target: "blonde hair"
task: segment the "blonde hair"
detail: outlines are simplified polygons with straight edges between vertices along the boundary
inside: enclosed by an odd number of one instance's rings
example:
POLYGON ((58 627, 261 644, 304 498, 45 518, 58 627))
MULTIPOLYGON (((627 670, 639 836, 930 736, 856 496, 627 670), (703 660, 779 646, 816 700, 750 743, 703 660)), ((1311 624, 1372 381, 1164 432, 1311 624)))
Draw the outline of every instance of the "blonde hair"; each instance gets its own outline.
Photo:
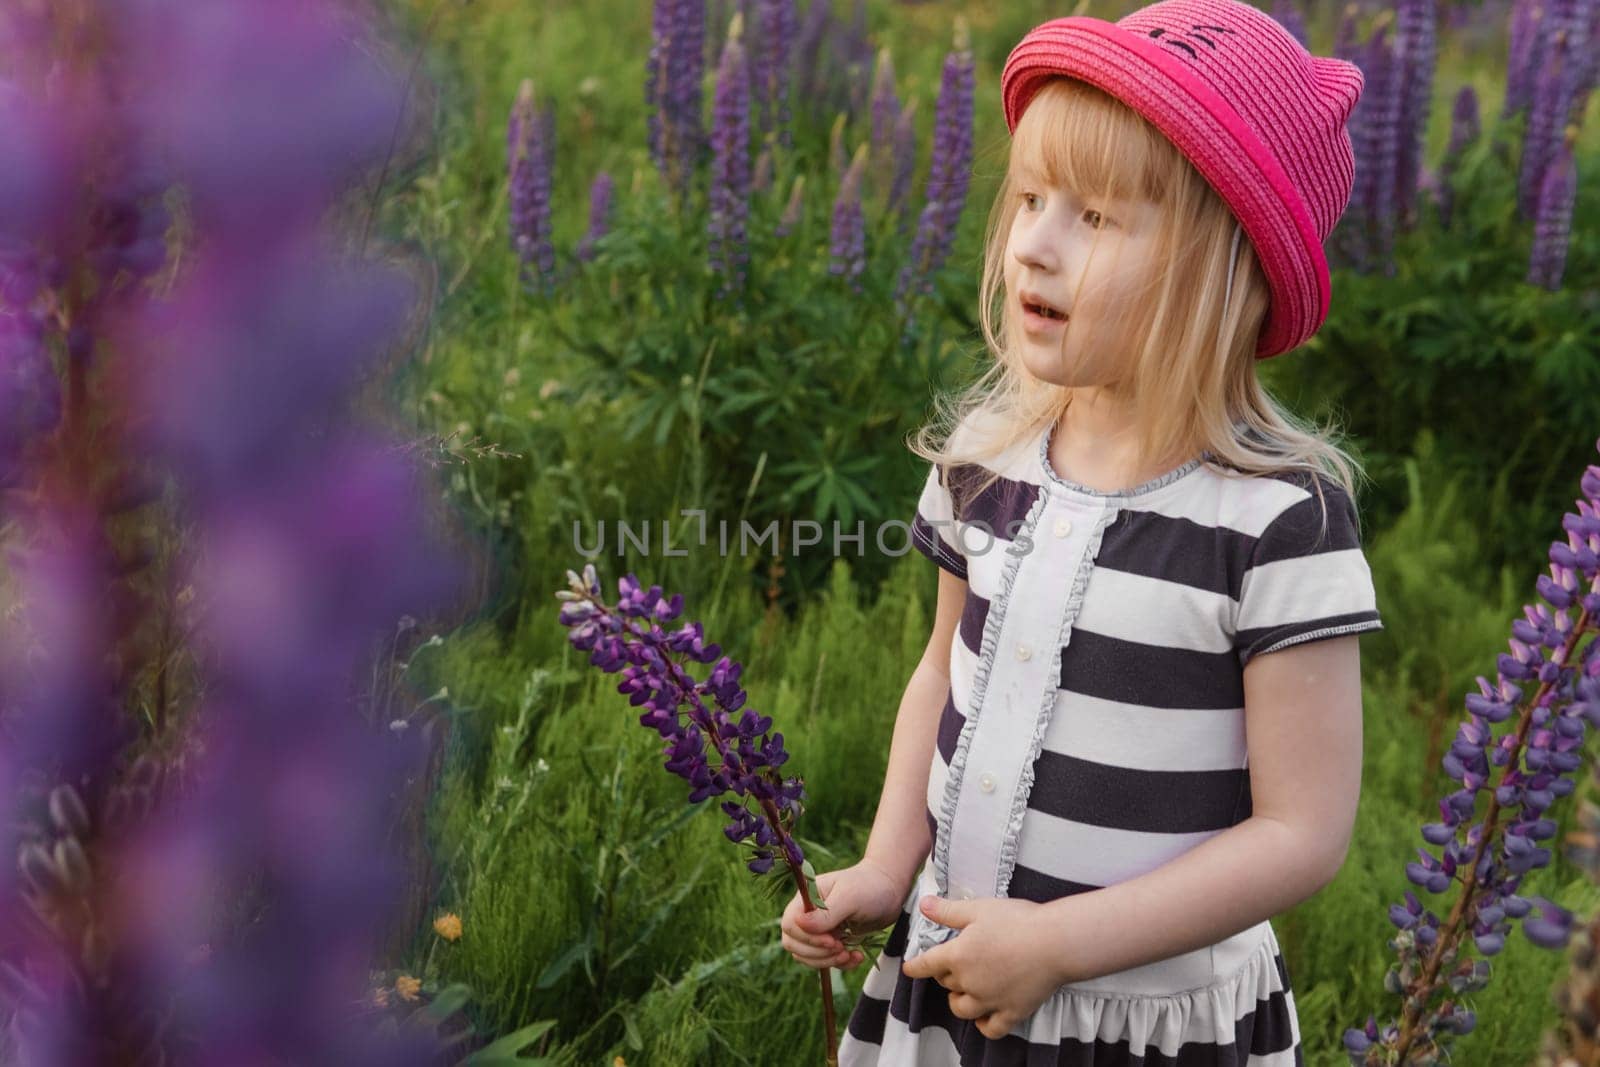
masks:
MULTIPOLYGON (((1320 473, 1353 497, 1361 465, 1340 447, 1334 429, 1310 425, 1282 407, 1257 378, 1255 346, 1269 306, 1269 289, 1250 240, 1241 240, 1225 308, 1226 273, 1237 220, 1228 206, 1180 151, 1142 116, 1100 89, 1077 79, 1056 76, 1043 83, 1022 114, 1011 139, 1007 169, 987 223, 981 282, 980 322, 993 361, 975 381, 957 394, 935 396, 935 418, 907 439, 910 450, 945 471, 966 464, 979 465, 1041 434, 1068 409, 1070 390, 1033 377, 1013 347, 1016 324, 1006 317, 1004 255, 1019 203, 1019 168, 1092 198, 1148 199, 1157 206, 1153 263, 1166 265, 1145 280, 1147 298, 1127 301, 1139 316, 1123 315, 1119 361, 1128 371, 1107 388, 1129 396, 1138 426, 1137 470, 1163 457, 1208 452, 1207 462, 1249 475, 1305 471, 1316 490, 1327 523, 1320 473), (986 425, 982 435, 955 432, 968 421, 986 425)), ((999 477, 993 470, 966 485, 973 494, 999 477)))

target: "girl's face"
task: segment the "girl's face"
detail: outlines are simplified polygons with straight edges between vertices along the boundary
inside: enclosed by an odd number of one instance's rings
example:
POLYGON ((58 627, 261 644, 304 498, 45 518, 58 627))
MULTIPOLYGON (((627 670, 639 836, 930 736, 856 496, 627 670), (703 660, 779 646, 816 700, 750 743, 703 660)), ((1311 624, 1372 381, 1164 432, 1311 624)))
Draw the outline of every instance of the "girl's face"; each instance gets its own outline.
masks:
POLYGON ((1005 315, 1020 360, 1036 378, 1057 385, 1075 387, 1115 384, 1127 353, 1121 350, 1130 329, 1138 324, 1140 297, 1152 274, 1159 207, 1148 200, 1113 200, 1082 196, 1073 190, 1053 185, 1024 167, 1018 169, 1014 192, 1019 202, 1009 234, 1003 263, 1007 305, 1005 315), (1065 320, 1043 317, 1024 306, 1038 300, 1068 315, 1065 320))

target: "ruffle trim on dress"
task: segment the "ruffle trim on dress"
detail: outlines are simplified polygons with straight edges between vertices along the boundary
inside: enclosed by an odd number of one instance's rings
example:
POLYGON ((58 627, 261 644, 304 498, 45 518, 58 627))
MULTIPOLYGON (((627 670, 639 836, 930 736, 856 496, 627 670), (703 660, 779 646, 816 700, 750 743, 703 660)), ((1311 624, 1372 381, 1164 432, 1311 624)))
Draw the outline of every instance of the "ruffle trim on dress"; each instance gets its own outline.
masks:
POLYGON ((1206 986, 1180 992, 1155 994, 1087 992, 1064 986, 1046 1000, 1026 1023, 1025 1038, 1050 1045, 1069 1038, 1087 1043, 1098 1039, 1128 1042, 1129 1055, 1141 1057, 1149 1046, 1170 1057, 1185 1043, 1234 1044, 1240 1017, 1262 1009, 1274 996, 1288 993, 1277 964, 1278 944, 1269 924, 1265 926, 1259 943, 1233 975, 1219 976, 1206 986))

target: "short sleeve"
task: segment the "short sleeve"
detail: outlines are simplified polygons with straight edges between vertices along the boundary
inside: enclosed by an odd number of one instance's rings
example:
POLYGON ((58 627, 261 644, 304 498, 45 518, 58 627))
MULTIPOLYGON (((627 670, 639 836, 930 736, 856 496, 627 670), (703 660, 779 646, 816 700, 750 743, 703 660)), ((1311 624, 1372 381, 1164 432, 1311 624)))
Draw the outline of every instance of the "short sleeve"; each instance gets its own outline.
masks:
POLYGON ((955 526, 956 508, 950 490, 940 482, 942 465, 932 464, 911 524, 911 541, 916 548, 941 567, 963 580, 967 580, 967 564, 955 526))
POLYGON ((1322 507, 1314 488, 1308 489, 1309 496, 1286 507, 1258 536, 1243 576, 1233 646, 1242 669, 1256 655, 1315 640, 1382 629, 1370 569, 1359 542, 1354 503, 1341 486, 1324 481, 1323 490, 1327 505, 1327 528, 1322 530, 1322 507))

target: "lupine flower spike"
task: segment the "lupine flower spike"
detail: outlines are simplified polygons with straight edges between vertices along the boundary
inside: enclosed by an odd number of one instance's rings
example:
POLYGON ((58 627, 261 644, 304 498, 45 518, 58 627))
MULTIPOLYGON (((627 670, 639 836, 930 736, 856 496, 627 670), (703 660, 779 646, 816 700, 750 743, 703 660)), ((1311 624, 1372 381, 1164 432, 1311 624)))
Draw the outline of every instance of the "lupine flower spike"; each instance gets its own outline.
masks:
POLYGON ((749 78, 742 32, 742 15, 734 14, 718 71, 713 113, 713 171, 710 190, 710 216, 708 222, 708 248, 711 270, 722 277, 718 296, 725 297, 741 289, 748 256, 746 227, 751 189, 749 99, 749 78))
POLYGON ((1411 884, 1432 895, 1458 889, 1447 918, 1442 919, 1409 889, 1388 913, 1398 932, 1388 944, 1399 956, 1385 977, 1385 989, 1400 998, 1399 1017, 1380 1024, 1374 1016, 1344 1034, 1344 1044, 1353 1065, 1403 1064, 1432 1065, 1448 1061, 1450 1037, 1472 1031, 1475 1015, 1459 1003, 1458 995, 1484 989, 1491 974, 1487 960, 1466 958, 1460 950, 1467 937, 1480 957, 1500 953, 1514 920, 1520 920, 1526 938, 1544 948, 1565 946, 1573 928, 1571 914, 1552 902, 1517 892, 1527 872, 1549 865, 1551 850, 1536 843, 1554 836, 1558 824, 1546 812, 1576 787, 1569 774, 1581 765, 1587 727, 1600 725, 1600 640, 1579 647, 1600 620, 1600 466, 1590 465, 1580 481, 1584 498, 1562 519, 1567 538, 1549 547, 1550 573, 1537 579, 1537 592, 1546 603, 1528 606, 1511 627, 1510 652, 1499 654, 1495 681, 1479 676, 1478 692, 1466 695, 1467 719, 1460 724, 1442 767, 1462 787, 1438 801, 1440 820, 1421 827, 1423 842, 1442 851, 1421 847, 1404 871, 1411 884), (1488 804, 1481 820, 1475 819, 1480 793, 1488 804), (1511 727, 1497 736, 1492 726, 1502 723, 1511 727))
MULTIPOLYGON (((742 800, 725 799, 719 807, 730 820, 723 833, 734 844, 754 839, 753 855, 746 864, 754 874, 768 875, 779 857, 785 862, 779 876, 794 882, 808 911, 820 900, 813 868, 792 836, 793 821, 803 812, 803 779, 781 777, 778 770, 788 759, 781 732, 768 734, 773 720, 746 705, 747 694, 739 684, 743 666, 722 654, 719 644, 706 642, 701 624, 694 620, 669 631, 662 626, 678 619, 684 606, 681 593, 664 598, 660 586, 643 587, 632 573, 617 580, 619 598, 615 604, 603 602, 596 567, 588 563, 580 574, 568 570, 568 588, 558 591, 560 622, 569 628, 569 642, 601 670, 622 675, 617 690, 643 709, 638 722, 662 734, 666 769, 689 782, 691 804, 731 792, 742 800), (714 664, 704 682, 693 677, 687 664, 714 664)), ((829 1061, 835 1058, 834 1017, 830 971, 820 970, 829 1061)))
POLYGON ((865 227, 862 206, 861 185, 867 158, 867 147, 864 143, 858 149, 844 177, 833 209, 831 233, 829 274, 842 275, 849 279, 853 291, 859 294, 862 289, 859 278, 865 267, 865 227))
POLYGON ((906 263, 897 282, 895 298, 904 314, 909 295, 932 293, 933 277, 949 254, 966 197, 973 150, 973 122, 974 60, 969 48, 969 36, 965 20, 957 18, 954 49, 946 56, 936 107, 934 141, 927 184, 927 201, 920 217, 906 263))
POLYGON ((555 115, 552 102, 543 108, 537 107, 532 79, 523 79, 508 124, 508 155, 511 243, 520 263, 520 277, 525 285, 542 294, 548 294, 555 285, 556 258, 552 238, 552 179, 554 160, 555 115))

